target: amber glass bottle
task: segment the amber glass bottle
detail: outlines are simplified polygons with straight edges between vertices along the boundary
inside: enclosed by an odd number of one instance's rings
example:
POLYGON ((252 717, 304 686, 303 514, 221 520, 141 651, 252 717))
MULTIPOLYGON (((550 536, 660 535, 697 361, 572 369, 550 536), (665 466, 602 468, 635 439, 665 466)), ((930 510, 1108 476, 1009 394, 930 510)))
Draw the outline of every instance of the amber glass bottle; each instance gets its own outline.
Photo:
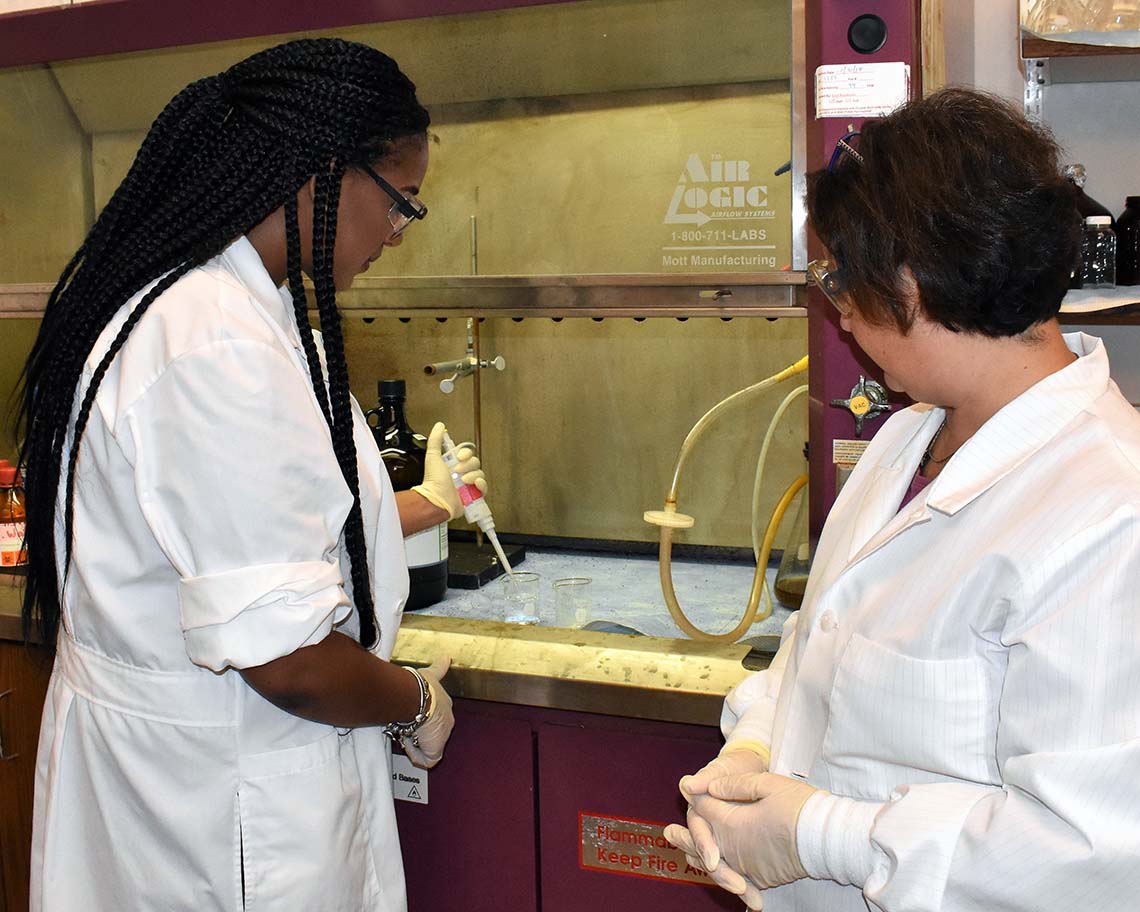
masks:
MULTIPOLYGON (((378 383, 379 406, 369 411, 367 416, 394 489, 398 491, 407 490, 423 481, 427 439, 411 430, 405 415, 406 387, 404 380, 383 380, 378 383)), ((445 522, 404 539, 410 579, 410 590, 406 610, 415 610, 434 604, 443 598, 447 590, 448 562, 447 522, 445 522)))
POLYGON ((24 493, 19 481, 17 467, 9 465, 0 466, 0 567, 6 570, 13 570, 27 565, 27 553, 24 546, 25 528, 25 518, 24 493))

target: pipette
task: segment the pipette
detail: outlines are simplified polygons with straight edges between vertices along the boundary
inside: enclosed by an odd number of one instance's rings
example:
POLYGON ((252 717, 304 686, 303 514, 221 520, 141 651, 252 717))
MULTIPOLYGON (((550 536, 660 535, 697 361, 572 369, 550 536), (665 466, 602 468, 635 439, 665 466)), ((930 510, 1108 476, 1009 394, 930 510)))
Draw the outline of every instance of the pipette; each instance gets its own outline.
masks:
POLYGON ((482 492, 474 485, 465 484, 457 469, 459 461, 457 447, 445 431, 443 439, 443 447, 442 458, 450 473, 452 480, 464 509, 464 515, 468 522, 476 524, 489 539, 503 567, 513 582, 514 573, 496 535, 493 518, 482 492))

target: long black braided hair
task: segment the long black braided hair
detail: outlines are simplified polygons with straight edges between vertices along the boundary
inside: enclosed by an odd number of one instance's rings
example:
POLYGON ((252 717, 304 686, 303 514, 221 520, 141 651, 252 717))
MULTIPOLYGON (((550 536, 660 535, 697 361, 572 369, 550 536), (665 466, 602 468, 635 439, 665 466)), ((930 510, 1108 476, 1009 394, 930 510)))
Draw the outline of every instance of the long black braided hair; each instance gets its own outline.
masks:
POLYGON ((286 43, 251 56, 217 76, 196 81, 176 95, 152 125, 128 173, 54 287, 24 373, 18 431, 29 508, 26 529, 29 563, 23 607, 24 636, 29 636, 38 620, 44 643, 53 646, 60 617, 61 588, 71 557, 75 471, 82 437, 98 387, 114 357, 153 301, 189 271, 209 260, 280 207, 284 207, 289 288, 315 394, 330 427, 335 454, 354 501, 344 532, 362 644, 372 646, 377 637, 361 510, 346 361, 333 281, 333 260, 341 179, 348 167, 384 160, 400 138, 426 136, 430 116, 416 98, 415 87, 391 58, 368 46, 335 39, 307 39, 286 43), (327 392, 307 311, 302 275, 297 193, 315 176, 311 271, 328 369, 327 392), (157 279, 157 284, 138 302, 99 364, 78 408, 74 404, 85 363, 105 326, 131 297, 157 279), (64 555, 56 555, 55 520, 59 498, 63 497, 64 555))

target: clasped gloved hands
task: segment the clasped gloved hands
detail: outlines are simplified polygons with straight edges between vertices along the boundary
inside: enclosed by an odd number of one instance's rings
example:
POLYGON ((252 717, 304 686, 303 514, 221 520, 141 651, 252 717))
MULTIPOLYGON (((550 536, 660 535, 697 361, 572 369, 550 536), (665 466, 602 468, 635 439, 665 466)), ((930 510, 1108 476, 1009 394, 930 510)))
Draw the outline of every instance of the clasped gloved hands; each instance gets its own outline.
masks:
MULTIPOLYGON (((425 459, 424 482, 411 488, 436 506, 448 512, 450 519, 455 519, 463 515, 463 506, 451 476, 451 471, 444 462, 442 456, 443 439, 447 429, 442 422, 436 422, 428 438, 425 459)), ((457 453, 458 463, 456 469, 465 484, 472 485, 486 493, 487 484, 479 459, 469 446, 460 446, 457 453)))
POLYGON ((430 698, 427 718, 412 736, 401 737, 401 743, 405 752, 414 765, 423 769, 429 769, 439 762, 454 725, 452 700, 440 682, 450 667, 450 658, 442 657, 419 671, 429 688, 430 698))
POLYGON ((792 882, 808 875, 797 853, 796 829, 800 811, 817 789, 798 780, 766 772, 729 775, 709 781, 706 794, 691 796, 688 829, 675 825, 666 828, 665 837, 689 854, 725 888, 741 896, 751 909, 762 909, 760 890, 792 882))
MULTIPOLYGON (((712 780, 734 775, 765 772, 768 768, 769 750, 757 742, 747 742, 747 746, 729 746, 697 772, 682 778, 679 785, 682 796, 691 804, 694 795, 705 795, 712 780)), ((703 858, 718 852, 714 837, 707 823, 690 809, 687 818, 688 829, 679 825, 671 825, 664 830, 666 838, 683 850, 692 866, 705 868, 703 858)), ((706 869, 712 880, 727 891, 740 896, 751 909, 761 909, 758 888, 722 861, 717 866, 706 869)))
POLYGON ((679 783, 679 788, 683 796, 690 802, 693 796, 707 794, 708 786, 713 780, 729 776, 767 772, 769 760, 768 749, 756 742, 747 742, 748 747, 732 745, 728 746, 717 756, 696 773, 683 777, 679 783))

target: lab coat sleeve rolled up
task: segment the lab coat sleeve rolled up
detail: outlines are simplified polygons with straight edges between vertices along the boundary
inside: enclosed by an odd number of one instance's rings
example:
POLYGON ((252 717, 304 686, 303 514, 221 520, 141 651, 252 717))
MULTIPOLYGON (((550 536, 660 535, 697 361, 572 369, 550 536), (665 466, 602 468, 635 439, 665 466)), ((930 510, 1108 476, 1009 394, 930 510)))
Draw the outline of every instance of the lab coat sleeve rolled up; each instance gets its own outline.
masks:
POLYGON ((176 358, 123 413, 116 436, 135 465, 137 496, 156 540, 180 576, 178 596, 187 652, 194 663, 216 671, 260 665, 323 639, 350 611, 338 562, 338 543, 352 500, 333 452, 328 429, 304 372, 282 352, 260 341, 232 339, 210 342, 176 358))
POLYGON ((1011 600, 1001 639, 1009 658, 1000 700, 997 742, 1000 788, 967 783, 898 784, 889 801, 862 815, 834 814, 827 800, 809 802, 801 815, 797 838, 811 876, 832 878, 831 864, 864 867, 821 853, 822 846, 852 845, 849 833, 827 832, 861 817, 868 830, 865 895, 873 907, 890 912, 980 912, 993 909, 1034 911, 1079 909, 1133 909, 1140 881, 1140 683, 1140 518, 1136 504, 1124 504, 1107 518, 1084 528, 1048 557, 1023 569, 1023 584, 1011 600))

